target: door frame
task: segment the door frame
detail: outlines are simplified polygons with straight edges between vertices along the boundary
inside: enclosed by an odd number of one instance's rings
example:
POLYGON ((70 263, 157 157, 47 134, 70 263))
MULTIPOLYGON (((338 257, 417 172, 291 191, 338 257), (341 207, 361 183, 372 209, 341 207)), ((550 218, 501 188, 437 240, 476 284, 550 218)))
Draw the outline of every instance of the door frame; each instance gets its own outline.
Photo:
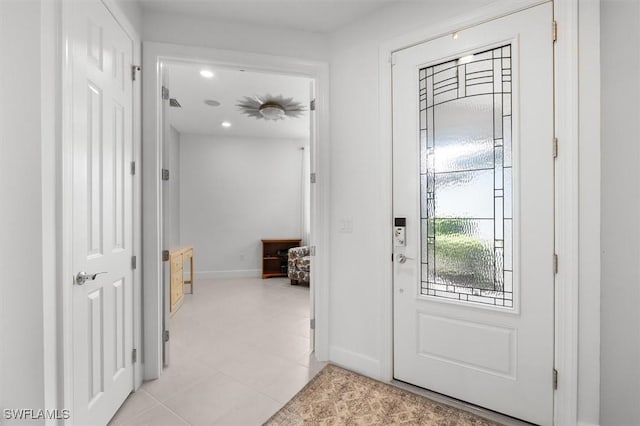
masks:
MULTIPOLYGON (((555 161, 555 245, 562 266, 556 275, 554 364, 558 372, 558 388, 554 393, 554 423, 560 425, 576 425, 578 418, 578 335, 579 225, 578 108, 578 0, 555 0, 554 5, 554 16, 562 35, 554 45, 554 71, 556 84, 554 121, 556 138, 562 141, 562 154, 555 161)), ((501 17, 544 3, 549 0, 501 0, 468 14, 382 43, 379 49, 379 83, 381 116, 379 126, 380 142, 379 147, 381 156, 388 159, 381 173, 386 187, 381 192, 383 205, 388 206, 386 213, 386 226, 387 237, 384 256, 388 259, 393 255, 392 228, 392 89, 391 56, 393 52, 407 48, 501 17)), ((382 378, 389 381, 393 380, 393 267, 392 262, 384 262, 385 274, 388 278, 380 310, 383 325, 380 348, 382 378)), ((591 372, 594 377, 599 376, 599 368, 591 372)), ((552 154, 552 141, 549 141, 549 153, 552 154)), ((591 402, 599 405, 599 399, 591 402)))
POLYGON ((143 303, 144 321, 144 380, 157 379, 162 373, 162 265, 161 254, 162 250, 161 159, 161 134, 159 115, 162 108, 160 63, 164 61, 174 61, 208 63, 214 66, 234 67, 308 77, 316 81, 316 134, 314 140, 316 147, 315 164, 311 164, 311 173, 316 173, 316 199, 311 208, 311 243, 317 247, 312 274, 315 308, 315 353, 318 360, 327 360, 329 342, 328 299, 329 185, 329 87, 329 68, 328 63, 239 51, 153 42, 145 42, 143 52, 143 136, 142 168, 143 208, 143 248, 145 255, 142 262, 144 299, 143 303))
MULTIPOLYGON (((58 226, 59 231, 60 267, 58 274, 58 301, 60 308, 58 312, 57 338, 60 357, 57 364, 58 394, 59 406, 73 410, 73 351, 72 282, 74 274, 72 257, 72 192, 72 135, 73 131, 72 112, 73 86, 71 57, 67 56, 67 47, 72 35, 72 3, 77 0, 61 0, 58 18, 60 35, 59 43, 61 59, 60 64, 60 111, 60 143, 58 155, 60 163, 57 179, 60 196, 58 226)), ((132 157, 136 164, 140 164, 141 148, 141 94, 140 73, 132 85, 132 157)), ((139 34, 114 0, 100 0, 131 40, 134 64, 139 64, 141 59, 141 43, 139 34)), ((133 348, 141 348, 142 338, 142 303, 141 268, 137 267, 133 272, 133 348)), ((133 201, 133 219, 132 223, 133 241, 132 253, 140 259, 141 255, 141 173, 135 173, 132 191, 133 201)), ((143 371, 139 357, 138 363, 133 363, 133 391, 142 385, 143 371)), ((73 424, 73 418, 64 421, 65 424, 73 424)))

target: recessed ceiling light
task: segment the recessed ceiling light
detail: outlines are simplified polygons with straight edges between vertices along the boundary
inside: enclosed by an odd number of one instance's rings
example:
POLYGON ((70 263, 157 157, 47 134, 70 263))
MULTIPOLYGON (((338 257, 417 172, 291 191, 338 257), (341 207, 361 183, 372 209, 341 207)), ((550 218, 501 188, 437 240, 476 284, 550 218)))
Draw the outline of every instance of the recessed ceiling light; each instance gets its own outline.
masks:
POLYGON ((223 121, 221 124, 221 126, 226 128, 231 127, 231 123, 227 121, 223 121))
POLYGON ((206 99, 208 100, 204 100, 204 103, 212 107, 217 107, 221 105, 221 104, 219 101, 210 99, 206 99))
POLYGON ((474 58, 474 55, 469 55, 459 58, 458 63, 459 64, 464 64, 472 62, 474 58))
POLYGON ((211 78, 215 75, 214 74, 213 72, 209 70, 204 69, 200 71, 200 75, 203 77, 207 78, 211 78))

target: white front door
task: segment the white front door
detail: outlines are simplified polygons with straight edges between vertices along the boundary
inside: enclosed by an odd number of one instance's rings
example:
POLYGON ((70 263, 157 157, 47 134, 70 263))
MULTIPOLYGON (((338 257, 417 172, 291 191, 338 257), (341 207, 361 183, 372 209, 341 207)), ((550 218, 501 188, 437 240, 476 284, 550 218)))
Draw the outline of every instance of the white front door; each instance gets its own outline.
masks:
POLYGON ((394 239, 394 378, 530 422, 547 425, 553 423, 554 297, 554 162, 552 152, 553 124, 553 69, 552 6, 550 2, 394 53, 393 58, 393 206, 396 229, 400 237, 406 222, 406 237, 394 239))
POLYGON ((132 199, 133 177, 130 170, 132 155, 132 42, 100 0, 71 1, 70 62, 72 85, 72 150, 73 212, 72 263, 75 274, 86 273, 86 281, 76 276, 73 288, 72 320, 73 326, 73 397, 72 420, 77 425, 103 425, 107 423, 133 388, 133 348, 132 199))

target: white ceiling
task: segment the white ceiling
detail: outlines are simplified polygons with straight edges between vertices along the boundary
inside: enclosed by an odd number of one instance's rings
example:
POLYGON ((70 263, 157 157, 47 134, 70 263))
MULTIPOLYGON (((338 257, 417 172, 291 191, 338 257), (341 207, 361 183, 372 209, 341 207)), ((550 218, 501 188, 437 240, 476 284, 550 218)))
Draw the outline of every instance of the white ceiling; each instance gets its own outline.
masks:
POLYGON ((239 22, 290 29, 324 33, 331 32, 347 24, 384 6, 400 0, 138 0, 142 5, 144 11, 154 11, 198 16, 223 21, 239 22))
POLYGON ((236 69, 225 69, 190 63, 173 63, 165 65, 169 78, 168 82, 171 98, 176 98, 182 108, 168 107, 168 122, 181 133, 188 133, 231 136, 288 139, 307 139, 309 135, 309 116, 308 109, 298 118, 287 117, 282 120, 275 121, 253 118, 241 113, 235 105, 244 97, 261 96, 269 94, 275 96, 281 95, 308 106, 310 101, 310 79, 306 78, 246 71, 242 72, 236 69), (200 75, 202 68, 214 71, 214 77, 210 79, 205 78, 200 75), (216 100, 222 104, 217 107, 211 107, 203 102, 208 99, 216 100), (224 120, 233 124, 228 129, 220 125, 224 120))

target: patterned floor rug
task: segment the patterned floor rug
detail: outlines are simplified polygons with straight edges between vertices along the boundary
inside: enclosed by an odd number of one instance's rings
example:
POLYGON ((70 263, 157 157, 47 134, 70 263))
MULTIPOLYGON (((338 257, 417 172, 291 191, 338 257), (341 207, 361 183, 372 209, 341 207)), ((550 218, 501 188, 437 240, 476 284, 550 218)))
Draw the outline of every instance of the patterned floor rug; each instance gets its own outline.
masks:
POLYGON ((263 425, 268 426, 319 425, 325 426, 350 425, 378 425, 382 426, 399 425, 437 425, 456 426, 460 425, 493 426, 498 424, 467 412, 436 402, 424 397, 329 364, 281 409, 263 425))

